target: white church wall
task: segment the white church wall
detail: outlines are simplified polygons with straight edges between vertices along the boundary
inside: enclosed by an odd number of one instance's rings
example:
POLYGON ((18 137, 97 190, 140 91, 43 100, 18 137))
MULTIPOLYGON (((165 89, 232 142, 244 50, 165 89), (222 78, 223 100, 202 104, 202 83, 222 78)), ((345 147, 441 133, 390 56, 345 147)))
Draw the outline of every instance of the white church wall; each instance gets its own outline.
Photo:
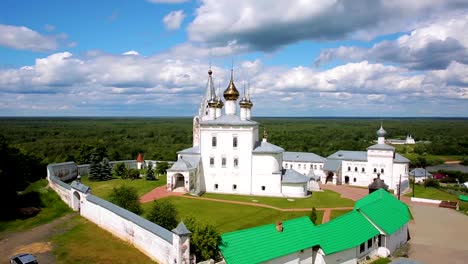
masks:
POLYGON ((398 182, 395 178, 393 172, 393 151, 383 150, 368 150, 368 166, 367 171, 368 169, 369 175, 373 178, 377 178, 378 174, 380 174, 380 178, 389 186, 389 189, 394 189, 398 182), (373 170, 376 169, 376 172, 373 170), (382 172, 383 169, 383 174, 382 172))
POLYGON ((251 194, 250 182, 252 158, 253 140, 253 127, 223 127, 201 127, 201 153, 203 168, 203 183, 205 191, 212 192, 228 193, 251 194), (212 147, 212 137, 216 136, 216 147, 212 147), (233 147, 233 138, 237 136, 237 147, 233 147), (210 166, 210 158, 214 158, 214 164, 210 166), (235 167, 234 160, 237 159, 238 164, 235 167), (225 165, 221 164, 223 159, 225 159, 225 165))
POLYGON ((279 170, 280 163, 275 157, 270 154, 255 154, 252 159, 252 175, 253 175, 251 184, 252 188, 252 194, 273 196, 277 196, 281 195, 281 174, 279 170))
POLYGON ((367 171, 367 162, 349 161, 343 161, 342 164, 342 184, 346 184, 346 177, 348 177, 348 182, 347 184, 351 185, 360 186, 367 186, 372 182, 372 178, 368 176, 367 171), (364 167, 364 172, 363 170, 364 167))
POLYGON ((291 183, 287 184, 283 183, 282 186, 282 193, 284 196, 293 197, 303 197, 307 196, 307 183, 297 183, 295 184, 291 183))

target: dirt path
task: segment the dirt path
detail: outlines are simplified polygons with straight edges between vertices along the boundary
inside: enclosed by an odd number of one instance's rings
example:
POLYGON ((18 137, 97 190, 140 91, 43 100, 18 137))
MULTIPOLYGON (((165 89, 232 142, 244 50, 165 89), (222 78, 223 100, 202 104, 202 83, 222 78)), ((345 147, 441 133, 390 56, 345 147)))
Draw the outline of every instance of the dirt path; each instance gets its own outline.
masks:
POLYGON ((70 213, 49 223, 39 226, 29 230, 9 233, 3 236, 0 241, 0 263, 8 263, 11 256, 20 253, 30 253, 36 256, 39 263, 55 263, 55 257, 52 253, 52 245, 50 239, 54 235, 64 231, 59 227, 77 214, 73 213, 70 213))

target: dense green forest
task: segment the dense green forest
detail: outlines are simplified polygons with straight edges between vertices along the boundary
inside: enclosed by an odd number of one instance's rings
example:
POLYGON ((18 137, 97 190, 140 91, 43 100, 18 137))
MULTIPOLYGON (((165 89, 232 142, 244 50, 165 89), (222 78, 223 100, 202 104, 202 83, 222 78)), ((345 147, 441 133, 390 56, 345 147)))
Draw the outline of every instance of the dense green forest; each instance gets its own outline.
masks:
MULTIPOLYGON (((47 118, 0 118, 0 134, 4 136, 8 144, 25 152, 34 154, 45 163, 69 161, 86 162, 89 151, 97 146, 104 148, 110 160, 118 160, 135 159, 139 152, 144 153, 146 159, 165 160, 176 160, 176 151, 192 146, 192 118, 47 118)), ((289 151, 300 151, 313 152, 325 157, 338 150, 364 150, 376 140, 376 131, 380 126, 381 119, 319 118, 255 118, 260 124, 260 134, 266 129, 269 141, 289 151)), ((410 146, 399 146, 398 151, 409 156, 414 155, 444 155, 468 156, 468 119, 384 119, 383 124, 388 133, 386 137, 404 139, 407 134, 412 134, 417 141, 428 141, 427 143, 410 146)))

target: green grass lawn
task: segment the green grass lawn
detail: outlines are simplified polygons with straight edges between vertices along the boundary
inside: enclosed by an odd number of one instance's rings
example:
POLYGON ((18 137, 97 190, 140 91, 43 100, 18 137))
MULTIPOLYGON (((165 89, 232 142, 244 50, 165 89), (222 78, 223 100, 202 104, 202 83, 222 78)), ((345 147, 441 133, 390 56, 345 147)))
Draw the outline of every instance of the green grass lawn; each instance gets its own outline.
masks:
POLYGON ((53 244, 53 252, 56 257, 58 263, 81 263, 85 264, 90 263, 155 263, 131 245, 119 239, 108 232, 100 228, 93 223, 79 216, 75 216, 63 227, 64 232, 55 236, 52 240, 53 244))
POLYGON ((32 184, 24 191, 26 192, 35 191, 40 193, 41 205, 42 203, 41 210, 36 216, 30 218, 24 219, 19 219, 7 221, 0 221, 0 232, 9 231, 13 231, 29 229, 49 222, 55 219, 72 211, 60 198, 55 192, 47 186, 48 183, 46 179, 42 179, 32 184))
MULTIPOLYGON (((422 198, 438 200, 453 201, 459 201, 459 206, 459 210, 465 213, 466 214, 468 214, 468 202, 464 201, 460 201, 458 199, 458 195, 451 194, 439 189, 431 187, 425 187, 421 185, 415 184, 415 189, 414 191, 415 197, 422 198)), ((405 194, 405 196, 410 197, 412 197, 413 193, 409 192, 410 193, 405 194)))
POLYGON ((158 180, 150 181, 143 179, 139 179, 135 180, 115 178, 110 180, 104 181, 90 181, 87 176, 82 178, 82 183, 90 187, 91 187, 91 193, 96 196, 100 197, 104 199, 107 199, 111 192, 114 187, 118 187, 124 185, 131 186, 137 189, 139 197, 157 187, 161 186, 166 185, 166 176, 161 176, 158 180))
POLYGON ((265 204, 281 208, 310 208, 314 207, 319 208, 350 207, 354 206, 354 201, 350 200, 352 199, 341 198, 339 193, 334 192, 329 190, 325 190, 322 192, 313 192, 312 197, 304 198, 295 198, 294 201, 290 201, 286 198, 269 197, 253 196, 233 195, 221 194, 205 193, 202 197, 247 202, 253 202, 255 200, 261 204, 265 204))
MULTIPOLYGON (((245 205, 232 204, 219 202, 192 199, 181 197, 169 197, 163 199, 169 199, 176 207, 182 220, 189 216, 194 217, 201 222, 208 222, 214 225, 222 233, 273 223, 282 220, 282 221, 306 215, 310 215, 310 212, 283 212, 272 209, 245 205)), ((153 203, 142 204, 146 214, 148 213, 153 203)), ((320 223, 323 216, 323 211, 317 211, 317 222, 320 223)))
POLYGON ((331 211, 330 220, 331 220, 338 217, 343 215, 351 211, 352 210, 333 210, 331 211))

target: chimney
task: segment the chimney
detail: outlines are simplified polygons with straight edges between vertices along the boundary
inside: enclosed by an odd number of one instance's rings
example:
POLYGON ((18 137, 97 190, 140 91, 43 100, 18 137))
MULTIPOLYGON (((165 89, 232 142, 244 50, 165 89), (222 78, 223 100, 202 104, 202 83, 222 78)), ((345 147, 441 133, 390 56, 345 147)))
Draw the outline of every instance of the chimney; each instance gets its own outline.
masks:
POLYGON ((276 228, 278 232, 283 232, 283 230, 282 221, 278 221, 276 225, 276 228))

